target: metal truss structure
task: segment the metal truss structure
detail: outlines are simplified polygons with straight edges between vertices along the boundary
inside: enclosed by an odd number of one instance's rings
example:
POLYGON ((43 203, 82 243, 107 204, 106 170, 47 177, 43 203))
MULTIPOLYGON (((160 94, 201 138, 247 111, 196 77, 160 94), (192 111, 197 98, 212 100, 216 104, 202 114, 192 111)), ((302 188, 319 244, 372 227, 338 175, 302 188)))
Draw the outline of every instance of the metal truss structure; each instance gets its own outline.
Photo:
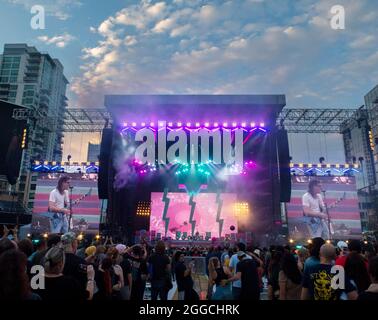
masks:
MULTIPOLYGON (((294 108, 284 108, 277 118, 277 125, 284 128, 290 133, 342 133, 342 126, 345 122, 358 116, 357 109, 316 109, 294 108)), ((63 130, 66 132, 100 132, 106 125, 111 123, 112 119, 110 113, 104 108, 67 108, 65 113, 63 130)), ((14 112, 14 118, 21 120, 31 116, 28 113, 36 111, 17 109, 14 112)), ((46 118, 46 124, 51 123, 50 119, 46 118)))
POLYGON ((341 125, 350 119, 356 117, 356 109, 308 109, 284 108, 277 119, 277 125, 282 126, 290 133, 341 133, 341 125))

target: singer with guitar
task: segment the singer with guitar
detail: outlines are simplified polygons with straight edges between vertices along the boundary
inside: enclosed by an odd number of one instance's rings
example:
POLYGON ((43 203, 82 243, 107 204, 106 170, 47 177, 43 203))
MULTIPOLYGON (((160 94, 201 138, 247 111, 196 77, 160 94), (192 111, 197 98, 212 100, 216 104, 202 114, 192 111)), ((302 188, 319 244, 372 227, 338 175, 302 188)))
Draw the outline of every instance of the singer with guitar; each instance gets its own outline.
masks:
POLYGON ((302 197, 302 201, 304 218, 303 220, 307 227, 311 238, 320 237, 324 239, 330 239, 329 219, 323 199, 321 194, 322 190, 320 182, 317 180, 312 180, 309 182, 308 191, 302 197))
POLYGON ((50 192, 49 201, 49 211, 54 213, 52 221, 52 233, 67 233, 69 229, 69 217, 71 213, 71 209, 69 208, 70 202, 68 189, 70 188, 70 177, 66 176, 61 176, 58 181, 57 187, 50 192))

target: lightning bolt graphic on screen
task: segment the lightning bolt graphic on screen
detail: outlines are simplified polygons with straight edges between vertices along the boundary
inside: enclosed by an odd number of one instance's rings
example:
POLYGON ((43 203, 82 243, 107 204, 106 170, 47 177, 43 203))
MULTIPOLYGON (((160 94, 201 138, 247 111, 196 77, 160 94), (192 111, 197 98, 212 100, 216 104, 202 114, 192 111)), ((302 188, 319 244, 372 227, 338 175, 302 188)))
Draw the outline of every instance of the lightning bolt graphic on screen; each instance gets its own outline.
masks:
POLYGON ((168 188, 165 188, 164 190, 164 194, 162 200, 165 203, 162 218, 162 220, 165 221, 165 238, 167 235, 167 233, 170 220, 167 216, 169 206, 170 202, 170 200, 167 196, 168 192, 168 188))
POLYGON ((219 237, 221 237, 221 233, 222 233, 224 219, 220 219, 223 204, 223 200, 221 199, 221 195, 218 191, 216 199, 216 203, 218 204, 217 211, 216 222, 218 222, 219 226, 219 237))
POLYGON ((196 227, 196 222, 197 221, 193 220, 195 208, 196 206, 196 202, 193 201, 194 195, 192 194, 189 199, 189 204, 191 207, 189 221, 191 223, 192 227, 192 236, 194 235, 195 225, 196 227))

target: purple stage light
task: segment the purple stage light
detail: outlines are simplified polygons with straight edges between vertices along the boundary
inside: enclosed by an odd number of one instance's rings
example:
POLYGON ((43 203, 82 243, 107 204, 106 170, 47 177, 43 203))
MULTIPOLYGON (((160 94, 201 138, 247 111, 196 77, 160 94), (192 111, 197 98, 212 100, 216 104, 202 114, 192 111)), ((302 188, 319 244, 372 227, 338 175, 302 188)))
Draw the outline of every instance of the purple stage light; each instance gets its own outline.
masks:
POLYGON ((136 127, 137 125, 134 121, 132 124, 132 127, 136 127))
POLYGON ((182 127, 182 123, 181 122, 177 122, 177 126, 180 127, 182 127))
POLYGON ((205 127, 209 127, 209 122, 205 122, 205 127))
POLYGON ((146 125, 145 121, 144 123, 143 121, 141 124, 142 127, 145 127, 146 125))
POLYGON ((260 125, 260 127, 264 127, 265 126, 264 122, 261 122, 260 125))
POLYGON ((228 127, 228 123, 226 122, 224 122, 223 125, 223 127, 228 127))
POLYGON ((195 125, 197 126, 195 127, 200 127, 200 123, 197 122, 195 125))
POLYGON ((186 124, 187 127, 190 127, 191 125, 190 121, 189 123, 188 121, 186 124))
POLYGON ((243 128, 246 127, 246 123, 244 121, 241 125, 243 128))
POLYGON ((234 127, 238 126, 237 125, 237 123, 233 122, 232 125, 234 127))
POLYGON ((150 122, 150 126, 153 127, 155 126, 155 123, 154 122, 150 122))
POLYGON ((172 127, 173 125, 172 121, 171 123, 170 121, 168 124, 169 127, 172 127))
POLYGON ((253 127, 257 126, 256 125, 255 122, 251 122, 250 126, 253 127))
POLYGON ((125 127, 127 127, 128 123, 126 122, 124 122, 123 125, 125 127))
POLYGON ((218 127, 219 125, 216 121, 214 124, 214 127, 218 127))

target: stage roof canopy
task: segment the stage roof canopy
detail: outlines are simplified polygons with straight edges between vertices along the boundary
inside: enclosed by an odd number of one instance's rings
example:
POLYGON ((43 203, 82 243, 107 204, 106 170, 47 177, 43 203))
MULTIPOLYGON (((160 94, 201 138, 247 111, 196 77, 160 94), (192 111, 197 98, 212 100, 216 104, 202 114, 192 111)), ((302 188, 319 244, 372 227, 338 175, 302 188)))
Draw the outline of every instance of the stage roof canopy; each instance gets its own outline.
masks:
POLYGON ((254 121, 258 122, 263 121, 267 126, 276 124, 276 119, 286 103, 285 95, 107 95, 105 98, 105 106, 111 114, 114 121, 118 124, 127 121, 170 121, 175 122, 179 121, 186 122, 190 121, 211 122, 215 121, 222 122, 226 121, 233 122, 245 122, 254 121))

